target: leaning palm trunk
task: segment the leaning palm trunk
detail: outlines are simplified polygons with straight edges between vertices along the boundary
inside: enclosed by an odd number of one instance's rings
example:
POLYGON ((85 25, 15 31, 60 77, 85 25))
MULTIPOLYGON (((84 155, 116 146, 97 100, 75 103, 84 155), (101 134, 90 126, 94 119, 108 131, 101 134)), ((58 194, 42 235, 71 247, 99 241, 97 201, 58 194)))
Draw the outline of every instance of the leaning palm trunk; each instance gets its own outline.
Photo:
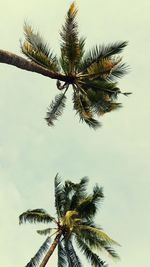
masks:
POLYGON ((24 30, 25 40, 20 44, 22 53, 28 58, 28 60, 9 52, 0 49, 0 63, 10 64, 27 71, 35 72, 56 80, 57 89, 66 91, 58 95, 57 95, 50 105, 46 114, 45 120, 49 126, 53 126, 58 117, 62 115, 66 102, 66 93, 69 86, 72 85, 73 93, 73 107, 77 114, 79 115, 80 121, 84 122, 91 128, 96 129, 101 126, 100 122, 94 118, 97 116, 101 116, 104 114, 120 108, 122 103, 116 103, 119 93, 127 96, 131 93, 121 91, 117 84, 116 79, 121 77, 126 74, 128 69, 126 64, 122 63, 122 59, 119 55, 127 45, 127 41, 121 41, 106 45, 97 46, 88 52, 85 53, 84 49, 85 43, 85 38, 79 36, 78 27, 76 20, 77 9, 73 0, 67 13, 65 23, 60 32, 61 42, 60 44, 61 54, 59 58, 54 54, 49 46, 43 39, 39 32, 34 30, 31 25, 24 23, 24 30))
POLYGON ((45 267, 50 257, 54 251, 57 245, 62 234, 62 230, 60 230, 56 236, 51 246, 48 251, 39 267, 45 267))
POLYGON ((3 63, 13 65, 21 69, 33 72, 35 72, 53 79, 58 79, 58 80, 67 82, 67 77, 62 74, 55 72, 53 72, 41 66, 40 65, 33 62, 27 60, 15 54, 8 52, 9 51, 0 50, 0 63, 3 63))

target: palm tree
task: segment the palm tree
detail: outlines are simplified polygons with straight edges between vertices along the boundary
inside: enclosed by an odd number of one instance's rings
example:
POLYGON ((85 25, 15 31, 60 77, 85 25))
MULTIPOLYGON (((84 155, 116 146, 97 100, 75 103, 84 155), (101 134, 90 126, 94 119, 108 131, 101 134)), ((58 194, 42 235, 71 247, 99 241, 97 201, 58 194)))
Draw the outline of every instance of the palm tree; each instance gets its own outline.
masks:
POLYGON ((47 263, 57 245, 58 251, 58 267, 81 267, 82 265, 74 247, 74 243, 86 257, 92 266, 99 267, 107 267, 106 263, 93 251, 96 250, 99 252, 106 251, 112 258, 116 259, 120 258, 118 256, 112 247, 112 245, 117 245, 119 244, 115 241, 104 232, 101 227, 97 226, 94 221, 95 216, 104 197, 102 188, 97 185, 94 186, 92 194, 88 194, 87 191, 88 178, 86 177, 82 178, 79 183, 73 183, 67 180, 63 186, 60 178, 57 173, 55 180, 55 199, 56 217, 52 216, 43 209, 28 210, 19 216, 19 220, 20 224, 28 222, 31 223, 49 223, 53 224, 52 227, 37 231, 38 234, 43 235, 48 235, 48 237, 35 255, 26 266, 27 267, 39 266, 44 267, 47 263), (51 246, 50 244, 52 236, 54 236, 51 246), (40 265, 39 263, 43 255, 44 257, 40 265))
POLYGON ((127 73, 127 67, 125 63, 122 63, 122 58, 118 56, 127 45, 127 41, 120 41, 112 44, 96 46, 92 49, 85 53, 85 38, 80 38, 78 32, 78 26, 76 20, 77 10, 73 1, 66 16, 65 23, 60 33, 61 41, 60 47, 61 49, 61 54, 59 59, 57 58, 38 32, 34 31, 32 27, 26 23, 24 25, 25 41, 21 45, 21 50, 28 60, 6 51, 0 50, 0 62, 13 65, 24 70, 35 72, 56 80, 57 89, 61 90, 63 93, 58 94, 52 102, 49 107, 45 118, 49 126, 53 126, 56 119, 62 114, 66 101, 66 94, 71 84, 73 91, 72 101, 74 109, 79 116, 81 121, 83 121, 91 127, 95 129, 100 126, 100 122, 95 119, 95 115, 101 116, 106 113, 121 107, 121 104, 116 102, 118 95, 121 94, 127 95, 131 93, 122 93, 117 84, 116 79, 121 77, 127 73))

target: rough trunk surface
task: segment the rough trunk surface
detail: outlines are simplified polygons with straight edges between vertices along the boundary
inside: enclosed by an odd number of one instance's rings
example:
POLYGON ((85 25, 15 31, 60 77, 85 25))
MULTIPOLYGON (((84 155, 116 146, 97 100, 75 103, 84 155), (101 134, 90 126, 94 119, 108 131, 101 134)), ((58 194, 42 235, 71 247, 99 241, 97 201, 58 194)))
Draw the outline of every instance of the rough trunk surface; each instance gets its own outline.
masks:
POLYGON ((61 81, 67 82, 71 79, 68 77, 67 77, 64 75, 56 72, 56 73, 49 70, 33 62, 28 61, 30 60, 24 59, 24 58, 10 52, 2 50, 0 50, 0 63, 3 63, 13 65, 21 69, 28 71, 35 72, 48 77, 52 79, 57 79, 61 81))

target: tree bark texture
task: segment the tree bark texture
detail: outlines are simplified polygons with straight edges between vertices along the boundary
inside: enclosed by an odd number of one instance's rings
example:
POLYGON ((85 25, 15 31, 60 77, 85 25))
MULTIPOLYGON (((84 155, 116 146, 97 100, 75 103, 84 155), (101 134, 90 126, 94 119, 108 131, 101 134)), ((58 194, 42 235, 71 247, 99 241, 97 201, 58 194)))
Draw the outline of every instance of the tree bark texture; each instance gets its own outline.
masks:
POLYGON ((21 69, 28 71, 35 72, 48 77, 52 79, 57 79, 61 81, 67 82, 71 79, 70 78, 62 74, 56 72, 56 73, 49 70, 35 63, 28 60, 13 53, 7 51, 1 50, 0 51, 0 63, 4 63, 6 64, 13 65, 21 69))
POLYGON ((50 257, 54 251, 57 245, 62 234, 62 231, 59 231, 59 232, 56 236, 53 242, 48 251, 39 267, 45 267, 50 257))

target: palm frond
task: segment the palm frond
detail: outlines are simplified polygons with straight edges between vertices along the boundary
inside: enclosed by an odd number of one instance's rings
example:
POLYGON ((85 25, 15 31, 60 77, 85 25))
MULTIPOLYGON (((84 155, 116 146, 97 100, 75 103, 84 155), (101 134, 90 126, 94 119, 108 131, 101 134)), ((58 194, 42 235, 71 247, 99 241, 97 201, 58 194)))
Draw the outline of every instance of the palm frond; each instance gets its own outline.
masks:
POLYGON ((38 251, 33 258, 32 257, 29 263, 24 267, 34 267, 39 266, 39 263, 42 257, 47 251, 49 247, 50 242, 50 238, 48 237, 42 245, 38 251))
POLYGON ((79 59, 80 59, 78 63, 79 64, 81 59, 82 59, 83 56, 85 52, 84 48, 85 44, 85 42, 86 38, 82 37, 79 39, 80 55, 78 56, 80 56, 79 59))
POLYGON ((84 41, 81 38, 79 41, 78 34, 78 26, 76 20, 77 8, 76 10, 75 3, 73 2, 70 7, 66 17, 65 24, 62 28, 62 31, 60 32, 61 40, 61 64, 63 69, 65 73, 74 73, 76 66, 79 62, 83 54, 84 41))
POLYGON ((53 221, 54 219, 54 217, 50 216, 45 210, 41 209, 36 209, 34 210, 28 210, 20 215, 19 218, 19 224, 22 224, 27 222, 32 223, 49 223, 53 221))
POLYGON ((89 231, 90 234, 90 232, 92 233, 99 238, 104 241, 108 243, 107 244, 113 245, 117 245, 120 246, 119 243, 114 240, 109 236, 102 230, 99 228, 88 226, 84 225, 80 225, 79 227, 82 232, 82 229, 85 230, 89 231))
POLYGON ((111 59, 107 58, 105 59, 103 59, 98 62, 95 62, 90 65, 87 69, 88 77, 93 79, 100 78, 107 79, 105 78, 109 77, 111 72, 113 68, 113 61, 111 59))
POLYGON ((79 92, 74 91, 73 96, 73 98, 74 108, 79 115, 80 119, 83 123, 83 121, 90 127, 94 129, 98 129, 96 128, 100 127, 100 123, 96 120, 93 117, 93 116, 90 105, 92 105, 91 104, 88 98, 84 95, 79 92))
POLYGON ((53 229, 54 228, 48 228, 41 230, 37 230, 37 233, 41 235, 49 235, 53 229))
POLYGON ((72 196, 75 190, 75 184, 70 181, 65 181, 65 183, 63 187, 64 197, 65 195, 64 208, 64 215, 69 209, 70 211, 71 199, 72 201, 72 196))
POLYGON ((71 241, 65 238, 65 249, 69 265, 69 267, 82 267, 82 265, 79 258, 76 253, 73 246, 71 241))
POLYGON ((56 266, 61 267, 66 267, 67 265, 67 257, 64 246, 63 247, 62 241, 59 241, 58 246, 58 265, 56 266))
POLYGON ((93 190, 93 194, 92 194, 80 199, 78 202, 77 206, 76 204, 76 209, 82 219, 83 218, 90 219, 94 217, 96 213, 100 203, 103 199, 104 197, 103 192, 103 188, 96 185, 93 190))
POLYGON ((83 60, 80 66, 80 71, 85 72, 88 67, 94 63, 98 63, 99 61, 103 59, 110 58, 110 57, 115 55, 121 53, 123 49, 127 46, 127 42, 125 41, 121 42, 118 42, 107 45, 102 45, 98 47, 99 46, 97 46, 91 50, 85 55, 83 60))
POLYGON ((64 93, 59 94, 55 96, 55 100, 52 101, 48 109, 45 120, 47 121, 48 126, 54 126, 54 121, 56 121, 57 120, 59 116, 61 116, 65 107, 66 99, 67 99, 65 94, 68 88, 67 88, 64 93))
POLYGON ((70 210, 74 210, 76 208, 77 204, 81 198, 85 197, 86 194, 87 184, 89 180, 88 177, 85 177, 81 178, 81 179, 79 183, 73 184, 73 183, 69 181, 71 183, 74 190, 74 191, 71 197, 70 206, 68 207, 70 210))
POLYGON ((112 100, 116 99, 119 93, 121 93, 120 89, 117 87, 117 83, 103 80, 100 79, 92 80, 89 79, 84 81, 84 85, 83 86, 84 90, 86 90, 87 94, 91 101, 96 101, 98 96, 100 97, 102 95, 98 95, 98 93, 103 93, 105 97, 105 101, 107 99, 112 100))
POLYGON ((100 100, 92 105, 94 113, 95 113, 99 116, 100 116, 106 113, 117 110, 121 108, 122 108, 122 104, 121 103, 117 103, 109 101, 107 101, 100 99, 102 100, 100 100))
POLYGON ((83 240, 78 237, 76 237, 76 241, 77 245, 81 251, 86 257, 88 261, 89 261, 92 266, 99 267, 107 267, 106 263, 102 260, 101 260, 97 254, 92 252, 92 251, 89 247, 83 240))
POLYGON ((91 107, 94 113, 95 113, 99 116, 111 111, 118 109, 123 106, 120 104, 122 103, 117 103, 116 100, 118 96, 118 94, 122 93, 123 94, 120 90, 116 85, 116 83, 111 83, 104 81, 87 81, 84 86, 85 89, 87 86, 87 95, 91 102, 91 107))
POLYGON ((44 41, 39 32, 34 32, 31 26, 26 23, 24 25, 25 42, 23 43, 21 43, 21 49, 23 53, 24 54, 32 61, 45 67, 55 72, 59 71, 59 67, 57 58, 53 54, 48 46, 48 44, 44 42, 44 41))
POLYGON ((62 184, 61 179, 58 174, 55 177, 54 181, 55 193, 55 205, 58 217, 60 218, 63 215, 64 211, 65 198, 65 194, 64 189, 62 184))
POLYGON ((45 43, 43 39, 40 35, 39 32, 37 32, 35 33, 31 25, 29 25, 26 21, 24 24, 24 33, 26 41, 31 44, 34 50, 39 50, 44 54, 47 56, 49 56, 50 52, 50 48, 49 48, 47 43, 45 43))
MULTIPOLYGON (((88 245, 91 250, 98 250, 104 252, 102 251, 106 251, 112 258, 113 259, 119 259, 119 257, 117 253, 115 251, 110 245, 109 243, 103 240, 97 236, 92 232, 87 231, 89 230, 83 229, 81 230, 83 231, 77 232, 78 237, 88 245)), ((88 223, 84 223, 84 225, 90 226, 93 227, 97 227, 92 223, 86 222, 88 223)))
POLYGON ((109 75, 108 79, 114 81, 114 79, 119 78, 121 78, 128 73, 129 69, 129 66, 124 63, 120 62, 122 63, 117 64, 114 68, 112 68, 110 76, 109 75))

